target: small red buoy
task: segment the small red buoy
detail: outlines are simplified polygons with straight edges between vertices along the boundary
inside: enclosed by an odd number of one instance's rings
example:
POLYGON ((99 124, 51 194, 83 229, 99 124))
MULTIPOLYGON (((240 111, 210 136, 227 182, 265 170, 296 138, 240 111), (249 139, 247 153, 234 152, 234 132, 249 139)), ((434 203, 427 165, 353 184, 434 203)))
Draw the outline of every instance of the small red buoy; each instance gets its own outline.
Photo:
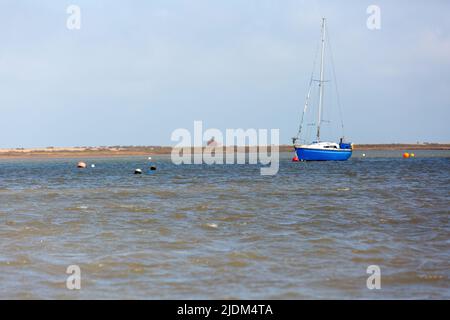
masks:
POLYGON ((292 158, 292 162, 298 162, 299 160, 297 156, 295 156, 292 158))

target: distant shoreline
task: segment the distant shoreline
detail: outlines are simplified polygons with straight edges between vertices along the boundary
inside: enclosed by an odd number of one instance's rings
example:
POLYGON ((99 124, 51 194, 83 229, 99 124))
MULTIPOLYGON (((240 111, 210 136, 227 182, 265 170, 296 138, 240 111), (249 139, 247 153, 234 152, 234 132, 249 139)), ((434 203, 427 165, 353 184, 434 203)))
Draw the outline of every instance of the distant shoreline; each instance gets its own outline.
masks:
MULTIPOLYGON (((111 147, 59 147, 37 148, 28 148, 0 149, 0 159, 57 158, 103 157, 147 156, 156 155, 167 155, 171 153, 173 148, 169 146, 115 146, 111 147)), ((450 150, 450 144, 428 143, 430 144, 354 144, 354 150, 397 150, 401 151, 418 150, 450 150)), ((224 151, 247 152, 256 152, 258 147, 226 147, 224 151)), ((288 152, 293 151, 292 145, 279 145, 279 152, 288 152)), ((192 153, 200 152, 201 148, 197 147, 192 149, 192 153)), ((270 146, 267 148, 270 150, 270 146)))

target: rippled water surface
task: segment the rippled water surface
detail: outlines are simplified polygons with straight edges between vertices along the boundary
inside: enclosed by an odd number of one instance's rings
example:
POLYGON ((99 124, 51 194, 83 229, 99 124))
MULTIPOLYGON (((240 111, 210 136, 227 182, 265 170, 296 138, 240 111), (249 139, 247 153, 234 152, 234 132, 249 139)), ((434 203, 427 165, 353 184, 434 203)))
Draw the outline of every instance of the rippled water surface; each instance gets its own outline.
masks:
POLYGON ((55 298, 60 299, 101 298, 175 299, 218 298, 264 298, 287 299, 320 298, 450 298, 449 282, 450 272, 450 152, 417 152, 415 159, 402 159, 399 151, 391 152, 368 152, 364 159, 357 153, 350 161, 337 163, 291 163, 289 154, 283 154, 277 176, 261 176, 257 165, 173 165, 167 156, 153 157, 159 170, 138 175, 132 174, 135 168, 147 168, 146 157, 111 159, 83 159, 96 168, 76 169, 77 159, 23 160, 0 160, 0 298, 55 298), (82 273, 82 287, 80 291, 66 289, 66 268, 70 265, 79 265, 82 273), (378 265, 381 269, 381 290, 369 290, 366 286, 368 265, 378 265))

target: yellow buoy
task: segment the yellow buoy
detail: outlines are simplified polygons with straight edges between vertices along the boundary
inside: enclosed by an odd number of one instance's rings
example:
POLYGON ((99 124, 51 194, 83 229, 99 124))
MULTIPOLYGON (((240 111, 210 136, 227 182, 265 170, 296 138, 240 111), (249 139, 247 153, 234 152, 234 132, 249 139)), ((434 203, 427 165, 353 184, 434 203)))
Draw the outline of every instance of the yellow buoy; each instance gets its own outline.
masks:
POLYGON ((411 152, 410 157, 415 157, 415 155, 416 154, 412 153, 411 152))

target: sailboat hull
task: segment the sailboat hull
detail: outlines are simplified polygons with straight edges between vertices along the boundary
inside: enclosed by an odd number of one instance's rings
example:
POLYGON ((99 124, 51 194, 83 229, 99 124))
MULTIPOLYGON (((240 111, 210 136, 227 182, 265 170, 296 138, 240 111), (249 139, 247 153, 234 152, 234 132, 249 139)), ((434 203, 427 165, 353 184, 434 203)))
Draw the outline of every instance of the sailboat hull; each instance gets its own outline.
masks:
POLYGON ((330 150, 322 149, 317 149, 309 148, 299 147, 295 149, 299 161, 343 161, 347 160, 351 157, 352 153, 352 149, 328 149, 330 150))

